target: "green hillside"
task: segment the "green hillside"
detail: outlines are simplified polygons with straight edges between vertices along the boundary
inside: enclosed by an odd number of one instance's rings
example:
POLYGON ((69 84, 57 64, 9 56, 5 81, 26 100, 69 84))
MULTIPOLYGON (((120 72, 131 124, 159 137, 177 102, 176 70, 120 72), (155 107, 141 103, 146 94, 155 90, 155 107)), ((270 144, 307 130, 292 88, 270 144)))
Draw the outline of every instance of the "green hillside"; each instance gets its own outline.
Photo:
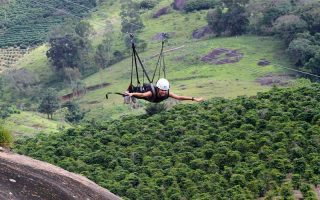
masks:
MULTIPOLYGON (((218 96, 231 98, 241 95, 252 95, 259 91, 265 91, 270 88, 267 86, 263 86, 255 79, 268 75, 274 76, 274 82, 279 81, 278 73, 283 74, 288 72, 280 66, 290 67, 290 63, 283 49, 283 42, 272 37, 242 36, 235 38, 192 39, 192 34, 193 30, 206 25, 206 11, 201 11, 192 13, 188 13, 172 10, 166 15, 156 18, 152 18, 151 15, 161 8, 170 5, 173 1, 161 1, 156 7, 151 10, 144 11, 141 16, 145 27, 138 36, 147 42, 148 46, 146 51, 140 52, 140 56, 147 61, 145 63, 150 74, 156 65, 157 57, 149 58, 160 52, 161 41, 153 39, 158 34, 164 32, 169 33, 170 37, 168 41, 165 45, 165 50, 182 47, 178 50, 170 52, 165 55, 165 60, 167 68, 167 77, 172 84, 173 91, 179 94, 194 96, 202 96, 207 99, 218 96), (231 50, 238 50, 245 56, 237 63, 218 65, 205 63, 199 59, 213 50, 223 48, 231 50), (270 61, 270 65, 263 67, 257 65, 261 58, 270 61)), ((87 115, 87 119, 96 118, 105 118, 116 117, 124 113, 136 113, 126 106, 122 106, 122 98, 115 96, 108 101, 104 99, 105 93, 109 91, 116 91, 121 92, 125 90, 129 84, 130 76, 131 58, 126 59, 82 80, 87 86, 99 84, 107 82, 112 84, 108 87, 88 93, 77 100, 84 109, 91 109, 87 115), (87 102, 95 102, 92 104, 87 102)), ((113 19, 113 31, 120 33, 119 7, 113 6, 101 8, 105 13, 109 14, 107 19, 113 19)), ((94 17, 87 20, 94 22, 95 30, 98 33, 103 30, 99 25, 104 21, 98 17, 94 17)), ((71 88, 61 93, 62 94, 71 92, 71 88)), ((284 75, 285 82, 291 78, 284 75)), ((94 41, 99 40, 99 34, 97 34, 94 41)), ((119 41, 115 41, 117 46, 119 41)), ((268 85, 272 86, 272 82, 268 85)), ((141 113, 140 109, 137 113, 141 113)))
POLYGON ((86 15, 91 8, 95 7, 95 1, 72 0, 68 1, 61 1, 57 0, 51 1, 43 1, 21 0, 17 0, 13 1, 4 1, 0 2, 0 48, 14 46, 19 46, 23 48, 44 42, 47 38, 48 34, 52 28, 64 22, 68 18, 72 18, 79 19, 86 15))
MULTIPOLYGON (((290 85, 291 80, 290 76, 285 75, 288 71, 278 66, 289 66, 287 59, 281 49, 281 42, 268 37, 244 36, 234 38, 220 38, 208 40, 180 43, 180 45, 175 45, 167 46, 166 50, 184 45, 181 49, 165 55, 167 71, 167 77, 170 81, 172 86, 172 91, 178 94, 192 96, 202 96, 207 99, 214 97, 224 97, 233 98, 239 95, 253 95, 260 91, 268 91, 272 85, 283 81, 284 85, 290 85), (199 59, 215 49, 221 48, 230 49, 233 50, 237 49, 245 55, 239 62, 220 65, 205 63, 199 59), (259 83, 258 79, 270 75, 272 80, 266 86, 259 83), (271 61, 271 64, 263 67, 257 64, 261 58, 271 61), (283 77, 277 75, 282 73, 283 77)), ((115 104, 118 105, 122 103, 121 97, 114 96, 107 102, 104 98, 104 94, 109 91, 116 91, 123 92, 127 87, 130 80, 130 75, 131 59, 127 59, 83 80, 88 85, 100 84, 104 82, 111 82, 110 87, 90 92, 77 101, 85 108, 88 106, 87 102, 93 101, 100 107, 96 109, 91 107, 92 111, 88 114, 94 117, 102 105, 111 113, 115 104)), ((156 57, 152 60, 146 63, 150 73, 155 68, 156 57)), ((157 53, 157 49, 140 54, 144 58, 148 58, 157 53)), ((169 42, 174 42, 174 38, 169 42)))
MULTIPOLYGON (((0 125, 0 143, 20 153, 57 165, 67 170, 84 175, 124 199, 169 200, 241 200, 254 199, 265 200, 320 199, 320 147, 320 108, 319 83, 320 71, 320 14, 320 2, 315 0, 308 1, 274 0, 259 1, 199 0, 176 1, 170 0, 56 0, 48 1, 22 0, 0 0, 0 97, 1 114, 0 125), (129 33, 134 33, 137 50, 150 76, 155 68, 161 45, 161 34, 167 32, 168 38, 164 47, 164 56, 167 78, 170 82, 170 91, 183 96, 204 97, 204 102, 180 102, 170 99, 165 102, 171 105, 165 110, 152 115, 144 110, 151 104, 139 99, 137 107, 124 104, 121 96, 111 94, 125 91, 129 85, 132 65, 129 33), (11 138, 11 133, 15 136, 13 144, 11 138), (106 93, 111 93, 107 100, 106 93)), ((142 80, 141 68, 139 73, 142 80)))
POLYGON ((71 126, 67 123, 64 120, 62 115, 61 114, 54 119, 56 120, 48 120, 45 116, 38 113, 30 112, 22 112, 19 114, 15 114, 11 115, 8 119, 7 117, 5 125, 8 130, 17 138, 24 136, 33 136, 38 133, 42 132, 51 133, 55 133, 60 131, 64 129, 65 128, 70 128, 71 126))
MULTIPOLYGON (((206 19, 207 11, 202 11, 187 13, 170 9, 169 13, 158 18, 152 18, 153 14, 160 9, 171 4, 170 0, 160 2, 153 9, 141 11, 141 17, 145 27, 137 36, 147 42, 148 46, 145 51, 138 49, 141 57, 146 60, 145 64, 150 73, 154 68, 158 57, 152 57, 160 51, 161 41, 154 39, 155 36, 163 32, 168 32, 170 37, 165 46, 165 50, 179 48, 164 55, 167 68, 167 77, 172 85, 172 91, 180 95, 197 96, 202 96, 206 99, 217 97, 235 98, 239 95, 253 95, 260 91, 268 91, 272 85, 290 86, 293 82, 287 71, 282 68, 291 66, 284 49, 284 45, 282 41, 273 37, 267 37, 248 35, 241 36, 198 39, 192 39, 192 31, 207 24, 206 19), (220 64, 208 63, 200 60, 214 50, 219 51, 237 51, 241 56, 240 62, 220 64), (269 65, 259 67, 258 63, 261 59, 269 61, 269 65)), ((131 58, 128 57, 120 62, 114 64, 105 69, 101 69, 96 73, 81 80, 87 87, 107 82, 111 84, 107 87, 88 92, 75 100, 86 113, 85 120, 95 119, 104 120, 128 114, 139 114, 144 113, 144 109, 131 109, 129 105, 124 105, 121 97, 111 95, 109 100, 105 100, 105 93, 110 92, 122 92, 128 87, 130 76, 131 58)), ((91 24, 94 32, 90 39, 94 48, 100 44, 104 36, 110 30, 106 27, 111 26, 116 36, 113 42, 115 50, 126 50, 121 37, 120 5, 118 1, 109 1, 96 8, 86 20, 91 24)), ((55 84, 61 84, 61 81, 54 83, 54 74, 53 69, 45 54, 49 47, 48 45, 42 45, 25 55, 15 66, 28 69, 39 77, 41 83, 46 85, 55 84)), ((60 97, 73 91, 67 83, 59 93, 60 97)), ((225 59, 227 53, 223 53, 217 61, 225 59)), ((97 66, 92 60, 91 66, 97 66)), ((145 102, 140 102, 143 106, 145 102)))
POLYGON ((314 84, 305 87, 282 89, 274 88, 269 92, 260 93, 252 97, 239 97, 232 100, 217 98, 198 104, 178 105, 169 111, 154 115, 150 117, 144 115, 124 117, 120 120, 111 121, 100 124, 89 124, 81 128, 72 129, 56 134, 47 136, 42 134, 36 137, 17 141, 15 151, 58 165, 70 171, 82 174, 125 199, 257 199, 261 197, 268 199, 294 199, 297 192, 301 192, 304 199, 317 199, 314 186, 320 183, 320 150, 319 146, 320 134, 319 120, 320 102, 319 94, 320 84, 314 84))

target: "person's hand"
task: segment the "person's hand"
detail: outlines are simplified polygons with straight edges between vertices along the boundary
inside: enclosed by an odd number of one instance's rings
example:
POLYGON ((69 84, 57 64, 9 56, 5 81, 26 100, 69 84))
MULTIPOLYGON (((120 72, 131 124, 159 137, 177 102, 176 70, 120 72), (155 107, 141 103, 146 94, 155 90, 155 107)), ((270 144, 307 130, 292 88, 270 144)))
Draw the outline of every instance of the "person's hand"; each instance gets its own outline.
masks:
POLYGON ((199 98, 194 98, 194 101, 199 102, 203 101, 204 100, 203 97, 197 97, 199 98))
POLYGON ((132 97, 133 94, 128 92, 127 90, 124 94, 128 96, 132 97))

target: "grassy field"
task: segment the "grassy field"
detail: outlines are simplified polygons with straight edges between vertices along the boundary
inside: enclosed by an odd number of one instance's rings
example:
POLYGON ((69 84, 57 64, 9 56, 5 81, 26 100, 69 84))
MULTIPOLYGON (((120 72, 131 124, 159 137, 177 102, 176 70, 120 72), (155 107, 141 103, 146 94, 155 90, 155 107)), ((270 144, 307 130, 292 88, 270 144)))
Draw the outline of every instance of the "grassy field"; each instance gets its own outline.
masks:
POLYGON ((53 73, 52 69, 48 60, 47 61, 46 53, 49 48, 48 45, 41 45, 36 48, 29 53, 24 56, 17 64, 18 69, 19 68, 25 68, 33 72, 38 75, 40 80, 44 82, 48 82, 50 78, 53 73))
POLYGON ((61 121, 61 116, 63 115, 59 115, 55 116, 54 120, 50 120, 46 119, 46 116, 42 114, 31 112, 22 112, 19 114, 13 114, 8 118, 7 118, 5 122, 5 126, 17 139, 17 137, 26 136, 31 136, 37 133, 42 132, 49 133, 53 133, 65 128, 71 127, 71 126, 63 121, 61 121))
MULTIPOLYGON (((193 41, 184 43, 184 48, 166 55, 167 78, 171 81, 172 89, 175 93, 182 95, 197 96, 202 96, 207 99, 214 97, 220 97, 233 98, 240 95, 253 95, 258 92, 268 90, 271 86, 263 86, 256 81, 257 78, 271 73, 287 73, 279 65, 289 66, 283 52, 279 51, 282 42, 278 42, 271 38, 264 38, 252 36, 242 36, 235 38, 221 38, 202 41, 193 41), (239 62, 235 63, 218 65, 212 64, 207 64, 199 59, 215 48, 237 49, 245 55, 239 62), (267 66, 258 66, 257 63, 262 58, 272 62, 267 66)), ((92 113, 91 114, 105 109, 107 113, 126 109, 120 109, 122 101, 121 97, 116 96, 108 101, 103 98, 107 91, 124 91, 128 85, 130 80, 130 59, 127 59, 99 73, 89 77, 84 80, 88 86, 101 83, 104 81, 109 82, 113 85, 106 88, 90 92, 83 97, 78 101, 82 107, 89 107, 92 113), (87 102, 95 102, 95 106, 91 105, 89 106, 87 102)), ((147 58, 154 54, 151 50, 141 54, 141 57, 147 58)), ((153 68, 156 58, 146 63, 149 69, 153 68)))
MULTIPOLYGON (((167 70, 167 77, 171 83, 171 91, 180 95, 201 96, 206 99, 217 97, 233 98, 240 95, 254 95, 258 92, 269 90, 272 85, 262 86, 256 79, 269 74, 281 74, 288 73, 280 66, 291 67, 283 49, 282 43, 270 37, 259 37, 246 35, 238 37, 204 39, 200 40, 192 39, 192 31, 207 24, 206 19, 207 11, 203 11, 185 14, 171 9, 168 14, 155 19, 151 17, 156 11, 165 6, 169 6, 172 1, 164 0, 152 10, 144 11, 141 15, 145 27, 139 36, 149 44, 146 51, 140 53, 140 57, 146 60, 145 64, 150 75, 154 68, 157 58, 147 59, 160 52, 161 41, 153 39, 155 35, 164 32, 169 33, 170 37, 165 46, 165 50, 180 47, 178 50, 165 54, 165 59, 167 70), (236 50, 243 55, 239 62, 219 65, 204 62, 200 59, 215 49, 221 49, 236 50), (261 58, 267 60, 272 64, 263 67, 257 64, 261 58)), ((110 86, 89 92, 76 100, 87 113, 86 119, 98 119, 102 120, 119 117, 129 114, 139 114, 144 113, 143 108, 135 109, 123 104, 122 97, 115 95, 106 100, 104 95, 108 92, 123 92, 128 86, 130 80, 131 58, 126 59, 83 80, 87 86, 109 82, 110 86)), ((97 46, 102 41, 104 34, 112 28, 116 36, 114 43, 116 48, 123 48, 120 31, 120 6, 117 0, 100 7, 86 20, 92 24, 95 34, 92 38, 93 46, 97 46)), ((26 55, 19 65, 37 72, 43 80, 47 80, 51 72, 45 53, 48 47, 43 45, 26 55)), ((60 94, 68 93, 71 89, 65 88, 60 94)), ((36 118, 34 124, 38 123, 36 118)))
MULTIPOLYGON (((191 36, 193 30, 206 25, 206 11, 202 11, 188 14, 175 11, 171 9, 169 14, 156 19, 151 16, 162 7, 170 5, 171 1, 161 1, 157 7, 152 10, 147 11, 141 14, 145 27, 139 37, 148 42, 148 49, 144 52, 139 54, 141 58, 146 59, 158 53, 161 45, 161 41, 153 40, 154 36, 160 33, 165 32, 169 33, 170 38, 165 47, 166 50, 178 47, 183 47, 176 51, 173 51, 165 55, 167 71, 167 77, 170 81, 172 85, 172 91, 180 95, 201 96, 205 98, 220 97, 233 98, 239 95, 253 95, 260 91, 266 91, 271 87, 261 86, 255 79, 270 73, 287 73, 277 65, 290 66, 284 52, 280 51, 283 47, 281 42, 268 37, 245 36, 230 38, 217 38, 202 40, 194 40, 191 36), (217 48, 223 48, 233 50, 239 50, 244 56, 239 62, 235 63, 219 65, 209 64, 200 60, 200 58, 217 48), (263 67, 256 65, 260 59, 265 59, 271 62, 271 65, 263 67)), ((88 93, 78 100, 82 108, 88 110, 87 118, 102 118, 118 117, 124 114, 132 114, 143 113, 142 109, 134 110, 124 104, 121 96, 112 96, 108 101, 104 98, 106 92, 123 92, 127 87, 130 80, 130 75, 131 59, 129 58, 83 80, 88 85, 93 85, 105 82, 111 83, 111 86, 88 93)), ((155 66, 157 56, 145 63, 150 73, 155 66)))

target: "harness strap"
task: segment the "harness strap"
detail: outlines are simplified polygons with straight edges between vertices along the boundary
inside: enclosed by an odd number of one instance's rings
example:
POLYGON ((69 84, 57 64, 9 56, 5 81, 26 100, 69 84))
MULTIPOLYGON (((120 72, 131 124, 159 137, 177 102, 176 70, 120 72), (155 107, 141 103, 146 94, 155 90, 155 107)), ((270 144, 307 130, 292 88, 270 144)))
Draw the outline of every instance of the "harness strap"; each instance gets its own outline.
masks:
POLYGON ((150 84, 151 82, 151 81, 146 71, 144 66, 143 65, 141 60, 138 54, 135 49, 134 47, 133 51, 134 50, 136 58, 138 58, 138 60, 142 68, 145 75, 149 82, 150 84))
POLYGON ((130 84, 132 87, 133 79, 133 68, 134 56, 132 51, 132 60, 131 65, 132 63, 131 72, 131 80, 130 84))
POLYGON ((154 86, 153 83, 150 83, 150 84, 152 95, 151 101, 154 102, 157 96, 157 94, 154 86))
MULTIPOLYGON (((164 78, 166 78, 166 69, 165 62, 164 55, 162 56, 163 62, 163 70, 164 78)), ((160 79, 160 76, 159 77, 160 79)))
POLYGON ((163 53, 164 41, 162 41, 162 46, 158 59, 156 66, 156 67, 153 74, 152 81, 152 83, 155 77, 156 71, 157 73, 157 69, 158 67, 160 62, 159 73, 159 78, 160 76, 161 61, 161 58, 163 53))
POLYGON ((134 56, 134 60, 136 71, 137 80, 137 84, 140 85, 139 75, 138 71, 137 58, 138 54, 137 56, 137 52, 136 52, 134 43, 132 43, 133 54, 134 56))

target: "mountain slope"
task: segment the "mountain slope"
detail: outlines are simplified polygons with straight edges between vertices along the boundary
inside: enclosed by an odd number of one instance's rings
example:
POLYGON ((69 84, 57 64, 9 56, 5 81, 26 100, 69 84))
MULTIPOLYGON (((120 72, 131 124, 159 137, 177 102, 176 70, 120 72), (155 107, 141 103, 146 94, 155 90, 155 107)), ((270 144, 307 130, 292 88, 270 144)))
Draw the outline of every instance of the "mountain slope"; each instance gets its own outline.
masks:
MULTIPOLYGON (((152 10, 140 10, 145 29, 137 36, 148 43, 148 48, 143 52, 137 48, 150 73, 154 69, 157 58, 152 56, 160 52, 161 43, 156 36, 163 32, 168 32, 170 37, 165 46, 165 50, 181 47, 164 55, 167 68, 167 77, 171 83, 173 92, 181 95, 202 96, 206 99, 214 97, 221 97, 234 98, 239 95, 253 95, 259 92, 269 90, 273 84, 288 86, 292 83, 292 77, 287 75, 288 71, 280 66, 291 67, 284 51, 282 42, 271 37, 259 37, 246 35, 237 37, 223 38, 192 39, 192 31, 206 25, 206 11, 187 13, 174 10, 170 8, 168 14, 153 19, 153 14, 163 7, 170 7, 172 0, 163 0, 152 10), (224 58, 229 56, 227 52, 238 52, 240 61, 231 63, 223 62, 224 58), (219 56, 220 60, 209 59, 205 62, 202 58, 215 51, 226 51, 219 56), (263 66, 258 65, 261 59, 268 61, 269 65, 263 66)), ((131 58, 126 59, 81 80, 86 86, 98 85, 106 82, 110 85, 106 89, 102 87, 94 91, 90 91, 74 100, 87 112, 85 117, 87 120, 96 119, 104 120, 116 118, 125 114, 137 114, 144 113, 143 109, 135 110, 124 104, 120 96, 110 96, 109 100, 104 99, 106 92, 123 92, 128 86, 130 79, 131 58)), ((107 31, 108 27, 112 27, 115 35, 114 50, 123 50, 124 46, 121 35, 120 2, 115 0, 97 7, 86 20, 93 26, 94 34, 90 39, 94 47, 101 43, 104 35, 107 31)), ((40 80, 44 83, 50 82, 54 73, 45 55, 49 47, 44 45, 37 48, 23 58, 17 65, 27 69, 38 75, 40 80)), ((61 96, 72 92, 71 86, 59 92, 61 96)), ((89 64, 95 67, 95 62, 89 64)), ((146 102, 140 101, 141 106, 146 102)))
POLYGON ((52 28, 64 22, 68 18, 80 19, 87 14, 89 10, 96 6, 94 1, 73 0, 67 1, 44 1, 20 0, 16 0, 14 1, 6 1, 0 2, 0 48, 11 46, 19 46, 23 48, 44 42, 47 38, 48 34, 52 28))

